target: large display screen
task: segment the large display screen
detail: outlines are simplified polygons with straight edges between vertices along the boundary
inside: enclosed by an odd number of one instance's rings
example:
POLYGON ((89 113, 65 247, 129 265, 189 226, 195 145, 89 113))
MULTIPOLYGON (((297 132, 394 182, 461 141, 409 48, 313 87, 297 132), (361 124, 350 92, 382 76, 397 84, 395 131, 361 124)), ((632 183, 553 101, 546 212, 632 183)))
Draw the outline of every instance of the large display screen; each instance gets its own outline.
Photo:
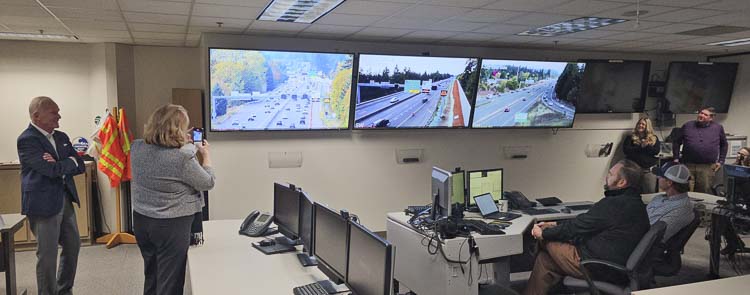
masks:
POLYGON ((733 92, 734 84, 738 67, 738 63, 709 63, 687 62, 671 62, 669 66, 665 97, 669 104, 669 110, 673 113, 697 113, 703 107, 714 107, 717 113, 728 113, 730 100, 733 92))
POLYGON ((380 55, 360 54, 359 59, 359 69, 355 104, 354 127, 358 129, 379 128, 463 128, 469 126, 472 105, 471 101, 476 83, 478 59, 474 58, 462 58, 380 55))
POLYGON ((650 65, 650 61, 629 61, 585 60, 586 66, 581 84, 581 93, 576 104, 576 113, 632 113, 643 112, 650 65))
POLYGON ((585 67, 585 63, 551 62, 511 60, 493 60, 483 59, 480 72, 477 97, 475 102, 472 123, 472 128, 516 128, 539 127, 572 127, 576 110, 575 103, 580 92, 580 84, 585 67))
POLYGON ((219 49, 209 48, 210 94, 211 115, 210 126, 212 131, 294 130, 333 129, 349 129, 349 120, 351 93, 353 54, 297 52, 244 50, 245 49, 219 49))

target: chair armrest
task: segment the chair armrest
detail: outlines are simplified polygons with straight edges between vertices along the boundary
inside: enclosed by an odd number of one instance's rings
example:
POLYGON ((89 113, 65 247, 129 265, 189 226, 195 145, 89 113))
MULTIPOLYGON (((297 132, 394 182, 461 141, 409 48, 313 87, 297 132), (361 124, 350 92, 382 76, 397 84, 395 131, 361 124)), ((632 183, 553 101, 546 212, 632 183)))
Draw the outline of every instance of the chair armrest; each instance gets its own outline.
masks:
POLYGON ((586 266, 591 264, 595 264, 604 265, 627 274, 628 272, 625 266, 608 261, 597 259, 587 259, 580 262, 581 266, 586 266))

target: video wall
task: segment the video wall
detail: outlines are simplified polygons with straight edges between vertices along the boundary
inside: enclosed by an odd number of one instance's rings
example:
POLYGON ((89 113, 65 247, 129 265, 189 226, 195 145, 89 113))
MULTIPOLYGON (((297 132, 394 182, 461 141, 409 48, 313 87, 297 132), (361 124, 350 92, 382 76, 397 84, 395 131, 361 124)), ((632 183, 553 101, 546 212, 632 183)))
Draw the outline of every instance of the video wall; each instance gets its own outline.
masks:
MULTIPOLYGON (((209 48, 209 83, 210 131, 334 130, 476 128, 572 128, 577 113, 623 113, 643 111, 650 61, 631 61, 616 63, 592 60, 579 62, 487 59, 472 57, 443 57, 259 50, 209 48)), ((711 103, 721 112, 727 112, 738 64, 717 63, 710 67, 695 63, 671 63, 666 98, 673 112, 693 112, 698 105, 711 103)))

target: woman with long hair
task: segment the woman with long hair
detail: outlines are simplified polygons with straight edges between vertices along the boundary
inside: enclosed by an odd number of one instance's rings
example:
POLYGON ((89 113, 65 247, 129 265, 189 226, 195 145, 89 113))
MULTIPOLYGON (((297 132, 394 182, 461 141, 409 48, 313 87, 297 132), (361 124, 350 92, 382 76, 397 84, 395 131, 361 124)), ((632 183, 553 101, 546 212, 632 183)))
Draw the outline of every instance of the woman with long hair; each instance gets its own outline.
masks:
POLYGON ((656 156, 660 151, 660 141, 654 132, 651 120, 647 116, 639 119, 632 133, 623 140, 623 148, 626 158, 633 161, 643 168, 644 174, 642 184, 642 192, 647 193, 654 192, 656 187, 656 177, 650 172, 650 168, 658 163, 656 156))
POLYGON ((131 149, 133 211, 134 219, 134 231, 138 245, 144 261, 144 294, 183 294, 188 247, 191 241, 191 230, 195 217, 200 215, 204 202, 202 192, 213 188, 215 179, 209 151, 209 145, 205 140, 201 143, 193 144, 190 140, 189 118, 185 109, 178 105, 169 104, 155 109, 146 123, 143 138, 133 142, 131 149))

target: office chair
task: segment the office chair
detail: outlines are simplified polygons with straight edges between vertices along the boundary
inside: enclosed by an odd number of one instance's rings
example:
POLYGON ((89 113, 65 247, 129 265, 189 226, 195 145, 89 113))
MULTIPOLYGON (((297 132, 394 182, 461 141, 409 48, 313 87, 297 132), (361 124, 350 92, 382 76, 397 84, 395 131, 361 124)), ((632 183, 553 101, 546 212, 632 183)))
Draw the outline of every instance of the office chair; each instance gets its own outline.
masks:
POLYGON ((657 276, 673 276, 677 274, 681 267, 681 254, 684 252, 684 248, 687 243, 700 224, 700 213, 696 210, 694 210, 694 219, 686 226, 678 232, 665 243, 655 246, 655 248, 661 248, 653 264, 653 274, 657 276))
POLYGON ((587 259, 580 262, 585 278, 580 279, 570 276, 566 276, 563 280, 563 285, 571 291, 589 291, 591 294, 598 295, 602 293, 611 294, 629 294, 633 291, 639 290, 648 285, 651 278, 644 278, 642 269, 644 264, 650 263, 649 259, 655 256, 652 250, 654 244, 662 240, 666 227, 666 223, 662 221, 658 221, 650 227, 649 231, 645 234, 630 255, 624 266, 609 261, 597 259, 587 259), (627 276, 629 283, 625 286, 619 286, 609 282, 592 280, 586 269, 587 265, 600 265, 608 267, 627 276))

